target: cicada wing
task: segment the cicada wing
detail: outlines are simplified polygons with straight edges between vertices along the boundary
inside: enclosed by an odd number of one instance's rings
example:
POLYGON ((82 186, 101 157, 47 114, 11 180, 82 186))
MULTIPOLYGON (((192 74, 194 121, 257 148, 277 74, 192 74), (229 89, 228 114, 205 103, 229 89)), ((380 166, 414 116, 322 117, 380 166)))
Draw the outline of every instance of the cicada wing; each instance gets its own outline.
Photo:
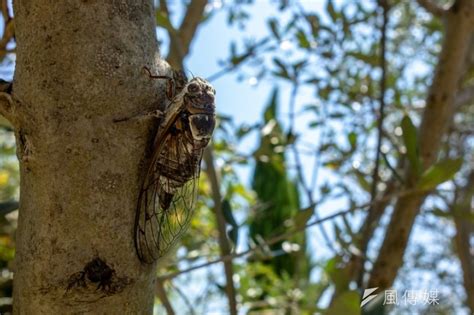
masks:
POLYGON ((135 244, 139 259, 146 263, 151 263, 163 256, 173 247, 188 227, 194 208, 197 195, 202 149, 194 150, 192 143, 188 141, 184 133, 178 133, 164 137, 160 152, 153 158, 139 196, 136 213, 135 232, 135 244))

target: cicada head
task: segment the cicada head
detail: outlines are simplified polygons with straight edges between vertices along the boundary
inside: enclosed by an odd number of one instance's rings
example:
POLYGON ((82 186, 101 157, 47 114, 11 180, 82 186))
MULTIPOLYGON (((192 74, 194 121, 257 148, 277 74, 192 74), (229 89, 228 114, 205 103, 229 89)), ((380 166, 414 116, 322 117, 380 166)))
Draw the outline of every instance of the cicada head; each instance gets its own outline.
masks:
POLYGON ((184 96, 185 106, 189 113, 194 114, 201 114, 205 113, 215 115, 215 91, 209 82, 201 78, 197 77, 190 80, 186 85, 184 89, 184 96))
POLYGON ((201 78, 197 77, 192 79, 185 87, 185 95, 184 100, 186 104, 186 109, 189 114, 189 125, 194 139, 199 141, 203 140, 207 140, 211 138, 216 123, 215 120, 215 91, 209 82, 201 78))

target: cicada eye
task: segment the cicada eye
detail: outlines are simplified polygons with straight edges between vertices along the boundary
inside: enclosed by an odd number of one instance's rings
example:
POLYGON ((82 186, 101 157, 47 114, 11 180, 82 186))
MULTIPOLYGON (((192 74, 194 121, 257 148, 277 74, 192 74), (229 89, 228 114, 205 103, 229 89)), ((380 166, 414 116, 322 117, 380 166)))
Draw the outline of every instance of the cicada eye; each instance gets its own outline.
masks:
POLYGON ((206 86, 206 91, 208 91, 215 95, 216 93, 215 89, 213 88, 209 85, 206 86))
POLYGON ((199 90, 199 85, 196 83, 192 83, 188 85, 188 91, 191 93, 197 93, 199 90))

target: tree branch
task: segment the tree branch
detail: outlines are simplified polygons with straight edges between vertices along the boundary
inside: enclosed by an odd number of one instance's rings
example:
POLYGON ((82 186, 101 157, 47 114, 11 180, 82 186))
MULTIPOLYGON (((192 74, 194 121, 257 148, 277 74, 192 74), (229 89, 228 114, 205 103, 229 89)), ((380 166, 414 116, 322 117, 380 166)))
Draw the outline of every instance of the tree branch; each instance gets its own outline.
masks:
POLYGON ((474 313, 474 256, 470 244, 470 239, 474 234, 474 225, 465 218, 474 214, 470 204, 474 197, 474 171, 471 171, 467 184, 461 189, 458 200, 455 200, 454 205, 451 207, 457 232, 454 239, 458 256, 460 261, 463 272, 463 280, 467 298, 467 303, 472 313, 474 313))
MULTIPOLYGON (((446 13, 446 33, 443 40, 442 50, 427 100, 425 110, 423 114, 419 135, 419 150, 423 168, 426 169, 434 163, 440 150, 443 137, 452 120, 453 113, 455 109, 455 96, 463 71, 464 62, 469 46, 469 40, 474 29, 474 5, 471 1, 463 2, 458 0, 446 13)), ((403 257, 415 219, 427 193, 417 193, 412 195, 405 196, 398 199, 382 245, 372 271, 368 286, 386 288, 392 285, 399 269, 403 263, 403 257)), ((405 183, 408 189, 416 186, 419 176, 413 167, 409 166, 405 175, 405 183)))
POLYGON ((389 7, 386 0, 380 1, 380 5, 382 9, 382 15, 381 38, 380 43, 381 47, 380 54, 380 68, 382 73, 380 83, 380 93, 379 102, 380 106, 379 111, 379 116, 377 120, 377 133, 378 131, 377 140, 376 153, 375 160, 375 164, 372 177, 371 194, 371 198, 373 201, 376 197, 380 163, 381 149, 383 137, 383 124, 385 116, 385 103, 386 81, 386 32, 388 21, 388 15, 389 7))
POLYGON ((163 281, 172 279, 182 274, 210 266, 221 262, 228 261, 249 255, 263 248, 266 248, 279 242, 290 239, 290 238, 299 233, 306 231, 306 229, 336 218, 342 216, 352 213, 357 210, 361 210, 371 206, 375 203, 385 202, 390 200, 393 198, 403 196, 408 196, 417 192, 414 190, 403 190, 390 195, 385 196, 373 202, 371 202, 357 206, 352 207, 349 209, 340 211, 326 217, 312 221, 300 227, 295 228, 287 233, 275 235, 275 236, 268 239, 247 250, 237 253, 230 254, 211 261, 172 273, 157 277, 163 281))
MULTIPOLYGON (((382 153, 381 148, 384 134, 383 125, 385 117, 385 110, 386 78, 387 74, 386 59, 386 43, 389 7, 387 0, 380 1, 380 6, 382 10, 382 23, 380 31, 381 35, 380 44, 380 67, 381 71, 379 105, 379 116, 377 120, 377 133, 378 131, 376 149, 375 164, 372 176, 371 195, 371 200, 375 200, 377 196, 377 187, 379 179, 380 158, 382 153)), ((369 208, 368 213, 361 231, 362 240, 359 248, 360 248, 362 255, 356 258, 357 263, 354 269, 358 274, 357 284, 361 287, 363 281, 365 256, 367 252, 369 242, 378 223, 388 203, 388 202, 374 204, 374 205, 369 208)), ((390 188, 384 194, 390 194, 393 187, 390 188)), ((394 182, 392 180, 391 184, 393 186, 394 182)))
POLYGON ((208 0, 194 0, 196 1, 191 1, 187 8, 186 13, 180 26, 176 33, 168 31, 170 38, 170 51, 167 58, 168 63, 174 68, 179 69, 183 69, 183 60, 188 55, 190 46, 197 30, 197 29, 203 18, 205 6, 208 4, 208 0))
POLYGON ((459 91, 456 96, 455 103, 456 108, 458 108, 468 104, 474 102, 474 84, 466 87, 459 91))
POLYGON ((166 16, 169 16, 169 11, 167 3, 167 0, 160 0, 159 3, 159 10, 163 12, 166 16))
MULTIPOLYGON (((204 154, 204 159, 206 163, 206 170, 211 186, 212 192, 212 196, 214 203, 214 211, 216 216, 219 235, 219 239, 218 239, 222 257, 230 255, 231 251, 226 234, 226 224, 222 209, 222 198, 220 192, 220 186, 214 164, 214 160, 212 150, 210 147, 206 147, 204 154)), ((228 298, 230 314, 237 315, 237 309, 236 294, 233 279, 233 267, 231 259, 224 261, 224 266, 226 281, 225 291, 228 298)))
MULTIPOLYGON (((296 145, 296 141, 290 145, 295 160, 297 177, 299 182, 305 193, 310 204, 315 204, 314 199, 312 194, 312 190, 306 183, 303 170, 302 163, 299 152, 296 145)), ((295 80, 290 97, 289 106, 289 133, 292 134, 294 133, 295 121, 295 112, 296 98, 298 91, 299 85, 296 79, 295 80)), ((337 253, 337 251, 332 244, 331 240, 326 230, 323 225, 320 225, 319 228, 327 247, 335 253, 337 253)), ((316 219, 320 218, 316 207, 315 205, 313 213, 316 219)))
POLYGON ((156 293, 158 297, 161 301, 163 305, 166 310, 168 315, 174 315, 175 313, 173 308, 167 296, 166 291, 164 287, 163 283, 164 282, 159 279, 157 279, 156 284, 156 293))
POLYGON ((427 11, 433 15, 437 17, 441 17, 445 14, 446 10, 443 8, 434 3, 430 0, 417 0, 418 4, 422 7, 427 11))

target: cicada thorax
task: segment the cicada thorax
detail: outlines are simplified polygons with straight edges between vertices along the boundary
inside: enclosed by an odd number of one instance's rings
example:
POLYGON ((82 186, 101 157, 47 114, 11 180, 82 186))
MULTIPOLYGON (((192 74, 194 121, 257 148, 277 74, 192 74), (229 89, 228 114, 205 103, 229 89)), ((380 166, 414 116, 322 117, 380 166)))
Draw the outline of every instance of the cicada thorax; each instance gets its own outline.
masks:
MULTIPOLYGON (((201 118, 184 110, 179 116, 175 124, 170 131, 170 135, 166 141, 163 149, 160 153, 159 160, 156 166, 159 170, 160 178, 160 184, 163 190, 160 199, 160 204, 163 209, 168 209, 175 192, 189 181, 197 179, 199 176, 200 167, 203 151, 210 141, 209 133, 204 136, 194 130, 203 130, 203 126, 194 126, 201 118)), ((205 120, 210 121, 211 118, 205 120)))

